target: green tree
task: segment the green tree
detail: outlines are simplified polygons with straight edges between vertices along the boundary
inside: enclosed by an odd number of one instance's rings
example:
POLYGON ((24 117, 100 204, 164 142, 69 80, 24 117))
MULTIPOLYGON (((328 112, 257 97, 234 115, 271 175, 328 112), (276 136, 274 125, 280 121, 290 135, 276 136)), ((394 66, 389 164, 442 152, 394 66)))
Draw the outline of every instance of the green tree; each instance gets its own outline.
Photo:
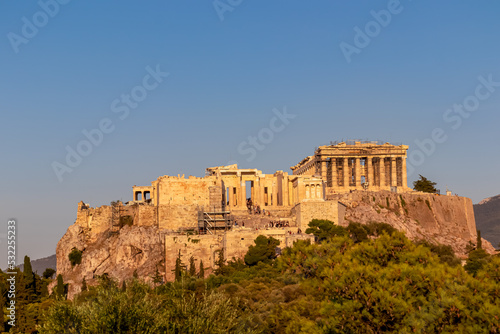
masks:
POLYGON ((175 267, 173 271, 174 273, 175 281, 180 281, 182 277, 183 267, 183 266, 181 258, 181 251, 179 250, 178 256, 176 260, 175 267))
MULTIPOLYGON (((163 277, 160 273, 157 267, 156 267, 155 271, 155 275, 151 278, 153 278, 153 283, 158 284, 162 284, 163 282, 163 277)), ((125 281, 124 282, 125 284, 125 281)))
POLYGON ((163 333, 253 333, 257 331, 245 328, 246 316, 243 309, 239 308, 237 302, 221 292, 205 291, 198 296, 192 292, 180 290, 174 287, 152 289, 146 284, 137 280, 131 280, 125 292, 118 288, 115 283, 106 286, 100 285, 96 287, 94 295, 90 298, 71 303, 60 300, 55 302, 46 313, 40 332, 45 334, 68 333, 99 333, 103 334, 126 333, 142 333, 146 334, 163 333))
POLYGON ((308 234, 313 234, 316 238, 316 240, 320 242, 332 237, 337 236, 342 236, 347 234, 346 230, 342 227, 337 225, 333 222, 329 220, 322 220, 314 219, 309 222, 308 227, 305 232, 308 234))
POLYGON ((214 270, 214 274, 217 275, 223 275, 225 272, 225 268, 226 264, 225 263, 224 251, 225 250, 221 249, 217 251, 217 259, 214 264, 218 267, 214 270))
POLYGON ((267 237, 260 235, 255 239, 255 245, 250 246, 249 249, 244 258, 245 263, 250 266, 257 265, 260 261, 265 263, 269 262, 277 257, 276 250, 280 243, 280 241, 272 237, 267 237))
POLYGON ((429 180, 425 177, 419 174, 420 178, 420 179, 413 182, 413 184, 414 190, 429 193, 435 193, 438 191, 435 187, 436 183, 429 180))
POLYGON ((76 248, 73 248, 71 252, 69 253, 68 257, 72 267, 76 265, 81 264, 82 256, 82 251, 76 248))
POLYGON ((366 226, 356 222, 352 222, 348 225, 347 230, 349 231, 351 239, 356 243, 368 240, 368 229, 366 226))
POLYGON ((46 268, 42 275, 45 279, 48 279, 53 277, 53 275, 57 272, 52 268, 46 268))
POLYGON ((198 277, 203 279, 205 276, 203 261, 201 259, 200 261, 199 268, 198 277))
POLYGON ((88 289, 85 277, 84 277, 82 281, 81 291, 87 291, 88 289))
POLYGON ((32 279, 32 275, 33 273, 30 258, 26 255, 25 254, 24 261, 24 277, 30 280, 32 279))
POLYGON ((28 302, 35 301, 37 298, 37 286, 36 277, 35 273, 33 273, 30 259, 27 255, 24 258, 24 271, 23 269, 24 282, 26 290, 26 299, 28 302))
POLYGON ((189 274, 191 277, 195 277, 196 275, 196 268, 194 256, 191 256, 190 259, 189 270, 189 274))
POLYGON ((478 249, 471 251, 468 255, 468 257, 465 265, 464 268, 468 273, 474 276, 476 276, 477 272, 481 269, 482 269, 485 264, 487 264, 490 257, 487 252, 483 249, 479 248, 478 249))
POLYGON ((441 263, 445 263, 451 266, 456 266, 461 265, 461 261, 455 254, 451 246, 448 245, 436 244, 431 243, 425 240, 421 240, 416 242, 417 245, 422 245, 430 249, 432 253, 433 253, 439 257, 441 263))
POLYGON ((61 274, 60 273, 57 277, 57 282, 56 291, 57 295, 61 297, 65 297, 65 288, 63 278, 61 274))
POLYGON ((479 230, 477 230, 477 249, 482 249, 482 244, 481 231, 479 230))

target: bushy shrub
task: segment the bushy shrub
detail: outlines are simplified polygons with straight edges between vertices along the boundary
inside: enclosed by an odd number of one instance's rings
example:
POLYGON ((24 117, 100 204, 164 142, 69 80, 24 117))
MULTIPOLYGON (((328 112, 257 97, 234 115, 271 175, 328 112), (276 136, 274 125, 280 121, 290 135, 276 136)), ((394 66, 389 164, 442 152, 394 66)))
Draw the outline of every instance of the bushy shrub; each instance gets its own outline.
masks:
POLYGON ((82 251, 76 248, 73 248, 71 252, 69 253, 68 257, 72 267, 76 265, 81 264, 82 255, 82 251))

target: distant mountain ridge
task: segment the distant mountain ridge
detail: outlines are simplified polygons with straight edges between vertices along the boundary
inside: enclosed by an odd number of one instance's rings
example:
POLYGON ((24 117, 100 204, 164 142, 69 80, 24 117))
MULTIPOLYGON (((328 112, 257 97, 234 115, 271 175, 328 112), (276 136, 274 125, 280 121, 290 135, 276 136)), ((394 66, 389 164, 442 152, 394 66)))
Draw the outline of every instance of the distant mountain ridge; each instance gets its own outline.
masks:
MULTIPOLYGON (((57 261, 56 258, 56 254, 47 257, 35 260, 31 260, 32 270, 34 272, 38 274, 38 275, 42 275, 44 271, 48 268, 52 268, 52 269, 56 270, 56 265, 57 261)), ((18 266, 22 272, 24 269, 24 264, 22 264, 18 266)))
POLYGON ((484 199, 477 204, 473 205, 477 229, 481 231, 481 236, 485 239, 491 242, 494 247, 498 247, 500 240, 500 195, 495 196, 484 199))

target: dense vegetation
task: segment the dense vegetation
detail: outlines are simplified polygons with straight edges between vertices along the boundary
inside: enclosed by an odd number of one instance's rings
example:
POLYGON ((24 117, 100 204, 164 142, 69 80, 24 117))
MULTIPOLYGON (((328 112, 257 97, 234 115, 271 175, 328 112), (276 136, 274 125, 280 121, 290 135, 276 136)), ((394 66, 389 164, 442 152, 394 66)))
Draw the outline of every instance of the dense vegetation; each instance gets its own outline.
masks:
POLYGON ((243 260, 232 260, 225 264, 222 251, 217 261, 219 265, 215 274, 202 280, 194 258, 186 266, 178 259, 176 269, 176 281, 165 283, 157 280, 154 288, 133 277, 121 286, 104 275, 97 287, 89 287, 72 301, 65 300, 62 281, 59 291, 47 300, 50 307, 42 306, 45 296, 34 301, 36 311, 26 313, 28 318, 45 310, 43 319, 35 318, 40 333, 378 333, 382 332, 405 333, 500 333, 500 257, 487 255, 476 243, 464 268, 454 256, 449 246, 433 245, 426 242, 412 242, 388 225, 380 223, 362 225, 353 223, 347 228, 341 228, 326 220, 313 220, 307 232, 315 235, 319 244, 299 241, 291 248, 284 248, 278 258, 273 250, 279 243, 276 239, 259 237, 243 260))

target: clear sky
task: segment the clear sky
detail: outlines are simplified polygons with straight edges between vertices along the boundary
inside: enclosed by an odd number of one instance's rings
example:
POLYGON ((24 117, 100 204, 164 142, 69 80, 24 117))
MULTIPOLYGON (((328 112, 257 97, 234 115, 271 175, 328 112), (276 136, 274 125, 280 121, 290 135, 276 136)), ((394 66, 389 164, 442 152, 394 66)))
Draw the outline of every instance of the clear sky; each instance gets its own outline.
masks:
MULTIPOLYGON (((77 203, 82 200, 96 207, 114 200, 132 200, 132 185, 148 185, 160 175, 204 175, 204 168, 234 162, 245 168, 257 168, 266 173, 288 169, 322 145, 341 139, 374 139, 409 145, 409 163, 415 166, 409 184, 421 174, 438 183, 438 188, 472 198, 474 202, 500 193, 499 167, 500 73, 500 4, 495 1, 350 1, 242 0, 192 1, 91 1, 65 0, 0 1, 0 107, 1 113, 0 218, 4 227, 0 232, 0 247, 6 249, 6 221, 13 216, 18 220, 18 263, 26 253, 33 259, 55 254, 56 243, 76 218, 77 203), (71 154, 67 161, 68 150, 82 153, 78 158, 71 154), (278 113, 283 120, 273 121, 278 113)), ((5 267, 6 256, 1 255, 0 266, 5 267)))

